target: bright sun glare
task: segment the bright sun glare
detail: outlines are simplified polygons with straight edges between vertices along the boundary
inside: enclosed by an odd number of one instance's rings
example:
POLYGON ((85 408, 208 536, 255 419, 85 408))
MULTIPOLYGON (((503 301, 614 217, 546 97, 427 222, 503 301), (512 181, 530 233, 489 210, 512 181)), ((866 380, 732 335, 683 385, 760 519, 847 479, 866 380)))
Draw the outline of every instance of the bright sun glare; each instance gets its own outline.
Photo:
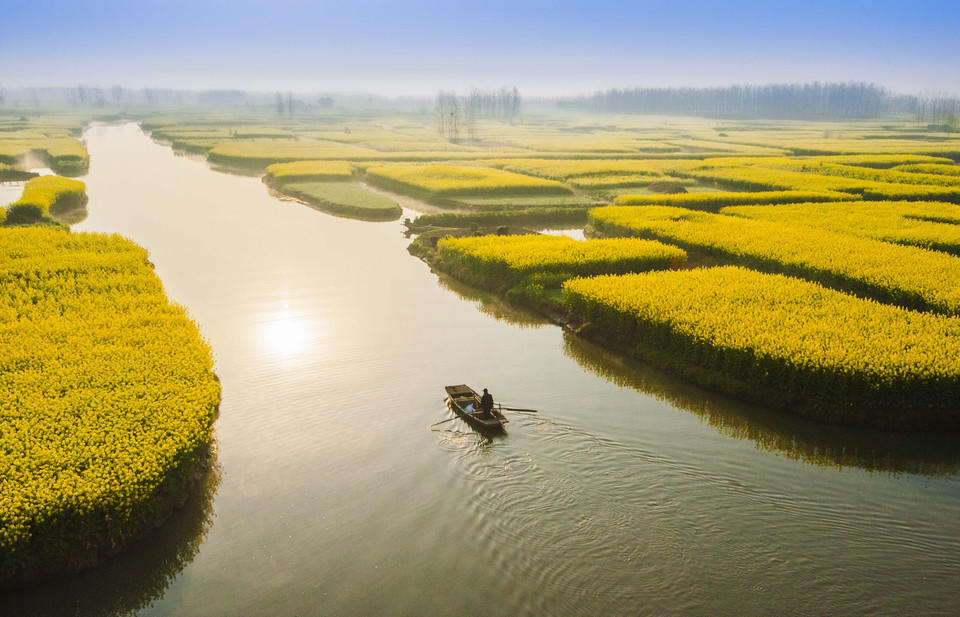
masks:
POLYGON ((272 314, 263 322, 259 330, 259 341, 264 351, 276 355, 290 356, 298 354, 304 351, 315 337, 317 328, 314 320, 306 318, 288 309, 283 309, 272 314))

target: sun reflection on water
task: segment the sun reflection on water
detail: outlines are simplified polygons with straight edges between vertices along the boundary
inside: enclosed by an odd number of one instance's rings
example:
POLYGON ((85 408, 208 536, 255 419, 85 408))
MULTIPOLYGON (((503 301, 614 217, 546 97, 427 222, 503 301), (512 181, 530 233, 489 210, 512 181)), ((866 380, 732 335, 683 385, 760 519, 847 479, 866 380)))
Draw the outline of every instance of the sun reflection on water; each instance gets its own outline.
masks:
POLYGON ((316 340, 319 332, 319 325, 316 320, 286 308, 266 315, 258 328, 257 342, 262 351, 268 354, 288 357, 301 354, 311 347, 316 340))

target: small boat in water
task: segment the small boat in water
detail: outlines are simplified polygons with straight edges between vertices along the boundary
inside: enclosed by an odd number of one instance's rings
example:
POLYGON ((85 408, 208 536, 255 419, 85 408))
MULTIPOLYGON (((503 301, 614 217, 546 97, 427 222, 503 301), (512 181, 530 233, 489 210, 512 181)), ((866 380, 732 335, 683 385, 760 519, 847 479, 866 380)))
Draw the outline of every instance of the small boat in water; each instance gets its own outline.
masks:
POLYGON ((480 409, 480 396, 468 385, 447 385, 445 389, 448 396, 448 405, 461 417, 470 424, 479 429, 491 432, 504 432, 504 426, 508 421, 496 407, 489 412, 485 412, 480 409))

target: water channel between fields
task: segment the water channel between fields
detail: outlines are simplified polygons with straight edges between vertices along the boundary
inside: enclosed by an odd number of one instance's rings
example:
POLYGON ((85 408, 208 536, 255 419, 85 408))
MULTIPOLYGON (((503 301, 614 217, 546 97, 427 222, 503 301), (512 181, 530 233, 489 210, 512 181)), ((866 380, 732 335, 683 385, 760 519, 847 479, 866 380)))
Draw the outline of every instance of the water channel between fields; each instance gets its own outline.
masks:
POLYGON ((960 457, 953 439, 891 436, 822 427, 734 403, 604 352, 538 319, 437 275, 407 252, 400 222, 370 223, 339 218, 272 196, 259 179, 212 172, 204 162, 179 157, 131 124, 87 129, 89 217, 74 229, 122 233, 146 247, 170 296, 189 310, 214 348, 224 396, 216 429, 218 465, 206 488, 166 525, 105 567, 72 579, 0 597, 3 615, 618 615, 951 614, 960 606, 960 457), (457 420, 429 427, 446 416, 442 386, 462 382, 490 389, 498 399, 541 410, 539 414, 512 413, 507 436, 487 442, 457 420))

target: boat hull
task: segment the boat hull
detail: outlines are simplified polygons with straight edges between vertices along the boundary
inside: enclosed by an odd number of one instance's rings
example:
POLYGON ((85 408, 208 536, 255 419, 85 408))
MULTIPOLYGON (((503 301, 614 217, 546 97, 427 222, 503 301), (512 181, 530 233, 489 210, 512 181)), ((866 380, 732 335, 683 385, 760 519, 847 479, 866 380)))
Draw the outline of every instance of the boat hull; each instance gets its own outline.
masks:
POLYGON ((471 388, 463 384, 445 387, 447 394, 447 402, 451 409, 472 426, 478 429, 489 432, 501 432, 505 430, 504 425, 508 420, 496 411, 488 413, 479 411, 480 396, 471 388), (471 405, 474 411, 469 411, 471 405))

